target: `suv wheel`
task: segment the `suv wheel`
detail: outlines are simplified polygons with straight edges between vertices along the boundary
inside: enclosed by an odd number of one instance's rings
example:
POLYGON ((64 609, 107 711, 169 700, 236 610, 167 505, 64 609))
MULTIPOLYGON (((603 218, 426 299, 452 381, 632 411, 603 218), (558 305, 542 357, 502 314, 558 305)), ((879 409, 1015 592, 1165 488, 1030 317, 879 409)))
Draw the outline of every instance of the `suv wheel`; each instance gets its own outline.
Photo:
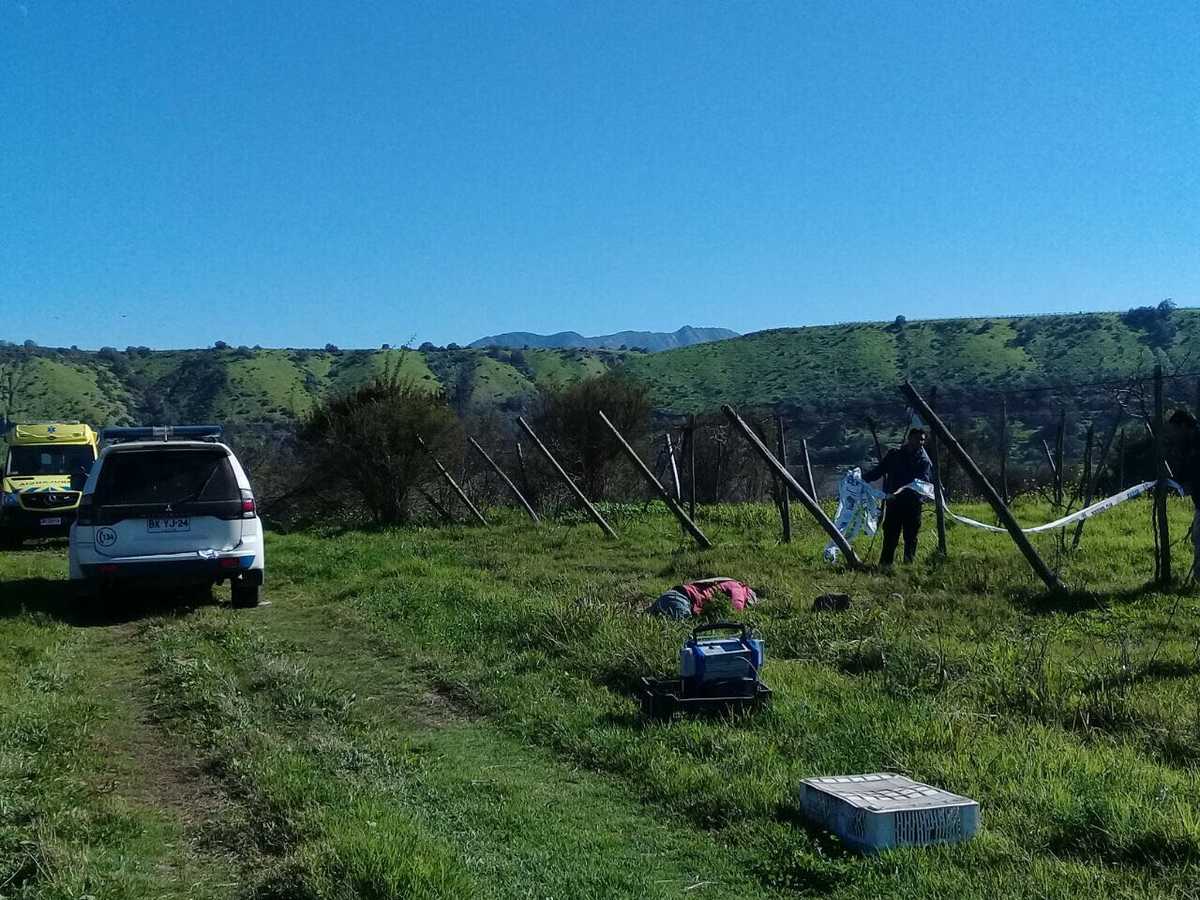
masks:
POLYGON ((232 606, 240 608, 252 608, 258 606, 261 585, 238 579, 231 582, 231 594, 232 606))

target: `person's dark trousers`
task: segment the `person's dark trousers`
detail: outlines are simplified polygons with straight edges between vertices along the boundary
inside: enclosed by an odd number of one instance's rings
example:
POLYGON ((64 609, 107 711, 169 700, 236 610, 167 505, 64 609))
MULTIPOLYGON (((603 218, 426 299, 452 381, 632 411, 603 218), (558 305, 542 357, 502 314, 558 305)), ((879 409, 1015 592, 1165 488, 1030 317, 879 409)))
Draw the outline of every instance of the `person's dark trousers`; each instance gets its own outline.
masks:
POLYGON ((901 534, 904 538, 904 562, 912 562, 916 553, 921 522, 921 500, 913 491, 903 491, 897 497, 887 500, 883 524, 884 537, 880 561, 881 565, 888 566, 892 565, 901 534))

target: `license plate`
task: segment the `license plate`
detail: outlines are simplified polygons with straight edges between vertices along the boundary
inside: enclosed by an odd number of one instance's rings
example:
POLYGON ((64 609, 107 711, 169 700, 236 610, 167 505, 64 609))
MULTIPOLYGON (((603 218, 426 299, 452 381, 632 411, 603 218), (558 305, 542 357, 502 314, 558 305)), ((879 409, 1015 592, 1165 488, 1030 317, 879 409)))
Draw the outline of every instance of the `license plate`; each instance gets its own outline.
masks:
POLYGON ((40 526, 56 526, 61 525, 63 521, 61 517, 45 517, 40 519, 40 526))
POLYGON ((190 531, 190 517, 169 517, 167 518, 147 518, 147 532, 181 532, 190 531))

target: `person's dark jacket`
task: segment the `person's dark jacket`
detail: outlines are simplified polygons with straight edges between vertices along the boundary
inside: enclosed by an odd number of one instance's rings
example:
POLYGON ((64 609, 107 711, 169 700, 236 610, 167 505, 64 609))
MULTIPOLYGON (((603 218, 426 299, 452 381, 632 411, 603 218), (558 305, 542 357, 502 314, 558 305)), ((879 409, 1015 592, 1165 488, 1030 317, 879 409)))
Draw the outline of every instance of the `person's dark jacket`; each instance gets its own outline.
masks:
POLYGON ((1200 430, 1193 427, 1186 436, 1184 443, 1182 456, 1176 472, 1176 480, 1180 482, 1192 497, 1195 507, 1200 510, 1200 430))
POLYGON ((883 478, 883 491, 891 493, 917 479, 932 481, 932 462, 923 447, 915 451, 905 445, 888 451, 881 463, 862 476, 868 482, 883 478))

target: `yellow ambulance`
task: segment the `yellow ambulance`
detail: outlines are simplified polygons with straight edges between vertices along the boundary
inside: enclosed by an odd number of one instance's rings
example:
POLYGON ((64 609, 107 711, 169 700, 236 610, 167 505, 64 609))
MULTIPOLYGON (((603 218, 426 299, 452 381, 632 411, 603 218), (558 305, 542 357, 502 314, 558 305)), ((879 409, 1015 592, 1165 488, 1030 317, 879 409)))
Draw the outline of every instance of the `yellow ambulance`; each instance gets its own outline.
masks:
POLYGON ((6 433, 7 452, 0 478, 0 543, 13 546, 28 538, 66 535, 75 517, 83 487, 98 452, 97 434, 90 426, 76 422, 40 422, 14 425, 6 433))

